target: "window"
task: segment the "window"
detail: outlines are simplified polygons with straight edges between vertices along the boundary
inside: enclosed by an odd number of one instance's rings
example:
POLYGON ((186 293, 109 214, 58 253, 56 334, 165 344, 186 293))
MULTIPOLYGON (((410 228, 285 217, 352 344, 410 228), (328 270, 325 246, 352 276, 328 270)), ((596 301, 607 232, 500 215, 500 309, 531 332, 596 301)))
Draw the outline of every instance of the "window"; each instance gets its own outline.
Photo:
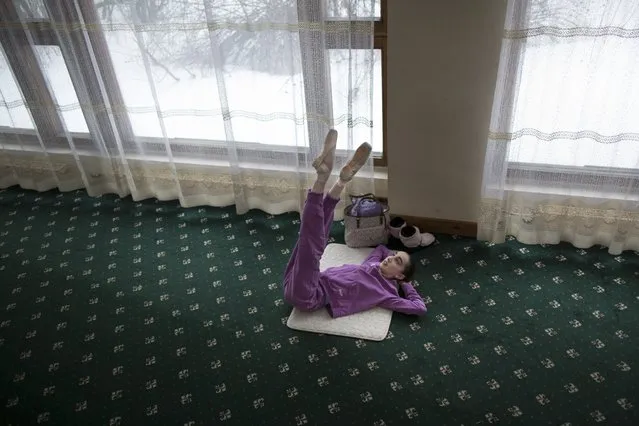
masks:
POLYGON ((14 77, 4 54, 3 48, 0 55, 0 126, 7 128, 28 129, 33 129, 34 126, 27 109, 22 99, 18 85, 14 77))
POLYGON ((639 80, 639 71, 634 64, 635 50, 624 48, 631 43, 614 40, 608 44, 615 44, 592 54, 592 40, 577 39, 553 44, 552 49, 543 44, 528 43, 524 54, 514 119, 514 129, 521 129, 522 136, 512 142, 508 155, 508 161, 564 167, 612 167, 624 169, 638 168, 639 149, 635 140, 623 140, 612 144, 600 143, 587 137, 574 139, 566 137, 544 142, 545 134, 558 130, 575 133, 583 129, 596 128, 597 133, 608 135, 623 133, 633 133, 639 113, 639 85, 628 85, 627 82, 639 80), (597 54, 597 60, 593 61, 589 56, 597 54), (626 49, 628 54, 620 54, 626 49), (636 93, 627 93, 632 89, 636 93))
MULTIPOLYGON (((347 108, 346 101, 348 97, 347 93, 349 89, 349 67, 351 71, 351 79, 370 79, 370 67, 373 67, 372 90, 373 124, 372 141, 369 123, 356 122, 351 128, 354 144, 366 141, 372 142, 373 155, 380 159, 383 155, 384 150, 383 139, 383 95, 381 90, 382 84, 382 68, 381 64, 382 56, 382 49, 373 49, 372 58, 369 50, 330 49, 328 54, 331 76, 340 76, 331 80, 332 106, 334 115, 346 118, 347 108)), ((353 110, 356 116, 368 107, 371 93, 366 90, 368 84, 362 84, 360 90, 353 95, 353 110)), ((340 135, 346 135, 349 130, 347 120, 344 119, 335 126, 340 135)), ((345 147, 347 139, 343 137, 341 143, 338 139, 338 148, 345 147)))
MULTIPOLYGON (((50 6, 43 0, 13 0, 6 3, 7 12, 1 19, 15 24, 21 19, 29 24, 29 35, 13 24, 11 36, 2 38, 4 54, 0 63, 2 81, 0 105, 0 126, 38 130, 47 143, 65 146, 65 130, 84 136, 85 146, 97 148, 89 136, 89 128, 99 128, 107 141, 114 122, 126 150, 127 140, 147 141, 150 151, 154 145, 162 149, 165 135, 177 151, 188 153, 188 146, 194 144, 215 147, 214 141, 227 140, 216 78, 204 71, 206 67, 184 66, 199 61, 216 61, 210 50, 210 31, 135 31, 130 27, 131 17, 121 15, 133 12, 144 26, 144 19, 159 19, 168 24, 184 14, 202 14, 195 21, 204 22, 207 0, 153 3, 148 11, 124 2, 99 2, 95 0, 77 0, 77 7, 50 6), (103 24, 104 31, 84 34, 51 27, 50 16, 59 21, 103 24), (88 105, 124 105, 125 111, 112 117, 98 107, 95 111, 88 105), (43 104, 56 105, 57 111, 36 107, 43 104), (31 117, 25 105, 14 101, 23 97, 30 107, 31 117), (167 5, 181 10, 157 10, 167 5), (147 75, 154 72, 151 85, 147 75), (157 101, 160 111, 153 107, 157 101), (95 66, 101 71, 96 76, 95 66), (162 116, 162 127, 158 115, 162 116)), ((349 78, 369 77, 373 70, 373 123, 372 140, 370 124, 341 119, 335 126, 341 134, 352 133, 356 141, 372 142, 376 165, 385 165, 384 104, 385 94, 385 0, 358 1, 356 10, 350 10, 347 2, 340 0, 299 0, 297 6, 301 21, 306 16, 324 16, 327 24, 349 22, 351 26, 362 25, 361 18, 376 17, 374 45, 355 36, 343 46, 330 39, 321 50, 321 56, 331 74, 330 88, 324 91, 330 98, 311 103, 303 87, 310 84, 304 77, 306 67, 318 66, 316 59, 301 51, 301 69, 296 73, 259 72, 260 66, 289 67, 296 58, 284 55, 283 64, 269 63, 270 57, 251 62, 251 71, 234 70, 224 76, 224 87, 232 114, 233 140, 247 142, 246 149, 269 150, 278 145, 294 155, 298 155, 305 124, 285 117, 257 125, 244 115, 244 111, 267 115, 276 110, 301 112, 296 117, 331 112, 346 118, 345 85, 349 78), (300 91, 294 96, 282 91, 282 87, 300 91), (324 105, 321 111, 311 111, 309 105, 324 105), (255 99, 267 99, 262 108, 255 104, 255 99)), ((274 44, 283 52, 298 52, 302 35, 283 30, 264 32, 233 32, 229 37, 244 37, 247 46, 274 44)), ((268 10, 266 2, 251 2, 241 10, 215 9, 227 11, 225 22, 259 21, 261 13, 270 13, 265 19, 273 20, 278 10, 268 10), (260 9, 251 15, 251 8, 260 9)), ((360 108, 357 101, 367 106, 372 93, 352 93, 354 109, 360 108)), ((242 62, 241 54, 230 44, 224 47, 224 56, 242 62)), ((309 132, 313 138, 313 123, 308 123, 309 132)), ((314 42, 306 40, 312 51, 314 42)))
POLYGON ((353 4, 343 0, 326 0, 325 4, 327 19, 342 20, 364 18, 368 19, 374 17, 376 21, 381 22, 383 21, 383 14, 382 16, 384 0, 375 0, 363 1, 353 4))
MULTIPOLYGON (((354 58, 350 58, 352 70, 360 68, 365 76, 368 67, 372 65, 373 71, 373 99, 372 103, 373 111, 372 115, 373 127, 372 137, 373 153, 376 166, 386 166, 386 59, 387 21, 386 17, 387 5, 387 0, 374 0, 357 2, 355 8, 351 8, 348 1, 338 0, 326 0, 325 5, 328 22, 338 22, 349 21, 353 26, 357 25, 358 19, 375 17, 373 63, 369 65, 370 57, 366 54, 353 54, 354 58)), ((340 61, 348 60, 340 53, 340 49, 352 48, 356 42, 348 46, 330 46, 331 50, 329 54, 332 75, 340 76, 332 82, 332 92, 339 90, 339 79, 344 78, 347 72, 339 69, 340 61)), ((355 141, 363 141, 368 139, 368 133, 365 127, 354 127, 353 137, 355 141)), ((345 124, 335 126, 340 133, 347 131, 349 127, 345 124)), ((335 109, 339 111, 341 106, 337 105, 335 109)), ((363 45, 361 49, 367 49, 368 46, 363 45)), ((363 97, 369 94, 358 94, 363 97)), ((347 53, 347 49, 341 53, 347 53)))
POLYGON ((60 49, 58 46, 34 46, 34 51, 40 67, 48 84, 51 96, 55 103, 55 107, 60 111, 61 118, 65 126, 67 131, 77 133, 90 133, 81 109, 78 97, 73 85, 70 74, 60 49))
MULTIPOLYGON (((353 9, 348 1, 338 0, 325 0, 326 15, 329 22, 339 22, 348 21, 353 25, 357 25, 357 20, 375 18, 373 73, 373 132, 372 137, 373 153, 376 166, 386 166, 386 72, 387 0, 358 1, 353 9)), ((339 70, 339 62, 345 60, 344 56, 339 56, 339 49, 353 48, 354 43, 350 46, 330 46, 337 51, 330 53, 331 72, 335 75, 344 76, 345 72, 339 70)), ((367 63, 369 59, 368 55, 355 53, 350 60, 356 63, 355 68, 365 68, 371 65, 367 63)), ((362 127, 356 128, 359 131, 354 131, 354 141, 367 140, 368 133, 362 127)), ((340 133, 347 131, 347 124, 335 126, 340 133)), ((338 87, 340 79, 335 79, 338 87)), ((340 89, 332 87, 333 92, 340 89)), ((362 46, 364 50, 368 46, 362 46)))
POLYGON ((568 187, 568 183, 583 189, 593 186, 610 188, 610 194, 626 193, 629 188, 639 188, 639 150, 636 119, 639 115, 639 75, 636 58, 639 51, 635 39, 623 36, 626 26, 633 27, 633 3, 608 8, 605 2, 584 10, 579 2, 530 2, 531 10, 522 21, 533 36, 528 37, 513 50, 513 61, 518 67, 515 96, 513 100, 511 121, 514 134, 504 152, 509 183, 527 183, 538 188, 542 182, 546 188, 568 187))
POLYGON ((46 0, 22 0, 14 2, 18 15, 23 19, 27 21, 36 20, 47 19, 48 16, 44 2, 46 0))

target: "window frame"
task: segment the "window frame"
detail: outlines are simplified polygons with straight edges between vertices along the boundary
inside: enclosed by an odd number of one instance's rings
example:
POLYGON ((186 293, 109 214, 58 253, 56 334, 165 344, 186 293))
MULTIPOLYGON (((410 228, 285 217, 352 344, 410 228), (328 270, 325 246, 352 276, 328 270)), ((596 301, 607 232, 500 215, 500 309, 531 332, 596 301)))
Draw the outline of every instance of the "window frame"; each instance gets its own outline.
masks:
POLYGON ((609 199, 617 199, 619 194, 628 194, 629 188, 639 188, 639 170, 622 168, 587 166, 557 166, 549 164, 514 162, 507 161, 506 177, 506 185, 532 188, 542 188, 546 190, 554 190, 559 194, 566 190, 568 183, 571 190, 587 191, 602 186, 611 190, 609 195, 599 195, 599 197, 609 199))
MULTIPOLYGON (((98 77, 93 68, 82 63, 74 63, 74 56, 65 53, 68 47, 89 57, 91 47, 84 41, 82 32, 67 33, 62 43, 52 24, 54 19, 64 22, 78 22, 80 19, 75 8, 70 3, 60 3, 60 7, 49 7, 49 3, 45 2, 49 19, 32 19, 22 25, 13 1, 4 2, 0 28, 5 34, 2 46, 16 81, 22 92, 32 116, 36 130, 14 129, 0 131, 0 136, 5 137, 4 145, 11 145, 11 141, 15 141, 17 145, 36 145, 40 143, 51 149, 68 149, 70 135, 76 148, 98 153, 102 152, 107 148, 97 145, 90 133, 65 132, 61 116, 50 108, 38 108, 39 103, 35 97, 27 95, 35 89, 42 105, 56 105, 32 46, 55 46, 59 48, 70 75, 71 80, 81 105, 83 97, 93 104, 124 104, 111 60, 102 32, 90 32, 88 36, 93 46, 97 45, 102 47, 101 55, 95 55, 95 59, 102 75, 110 85, 107 99, 103 97, 99 87, 98 77), (50 123, 41 118, 45 114, 52 117, 50 123), (32 66, 20 66, 21 61, 27 61, 32 66)), ((127 114, 114 114, 115 130, 111 125, 108 111, 95 112, 83 107, 83 115, 90 129, 92 122, 99 127, 103 138, 133 143, 134 136, 127 114)), ((84 17, 98 17, 90 0, 77 0, 84 17)))
MULTIPOLYGON (((591 184, 595 184, 599 187, 603 186, 610 190, 610 193, 596 195, 601 199, 627 199, 626 195, 633 195, 629 188, 639 189, 639 168, 558 165, 523 161, 509 161, 508 144, 491 151, 493 157, 492 162, 501 165, 497 168, 506 176, 497 176, 495 171, 484 170, 484 181, 489 176, 489 181, 504 182, 507 190, 517 192, 534 192, 540 188, 547 193, 563 195, 566 189, 566 184, 570 184, 571 188, 586 191, 592 188, 591 184), (510 189, 518 186, 526 189, 510 189), (621 198, 618 194, 624 194, 621 198)), ((515 7, 508 19, 515 19, 517 26, 526 27, 524 22, 529 6, 515 7)), ((514 139, 489 131, 488 138, 490 144, 496 141, 505 144, 514 139)), ((519 47, 515 43, 511 53, 511 61, 523 61, 524 57, 519 47)), ((508 102, 513 103, 516 93, 507 89, 508 102)), ((490 186, 489 190, 500 191, 504 188, 500 185, 490 186)), ((520 30, 507 30, 510 34, 509 39, 520 30)), ((502 67, 500 63, 498 72, 502 73, 502 67)))
POLYGON ((387 15, 387 0, 380 0, 380 20, 375 22, 374 33, 374 49, 381 49, 381 72, 382 88, 382 133, 383 137, 382 150, 382 156, 374 158, 374 165, 380 167, 387 167, 387 158, 388 154, 387 147, 387 64, 387 15))
MULTIPOLYGON (((46 80, 40 68, 35 52, 31 49, 28 37, 19 25, 20 19, 17 10, 12 1, 7 1, 0 4, 0 17, 2 23, 0 30, 3 50, 8 65, 18 87, 21 91, 36 128, 42 139, 42 143, 56 141, 62 132, 63 127, 60 115, 46 108, 37 108, 37 104, 54 105, 53 99, 47 87, 46 80)), ((12 137, 19 138, 24 132, 3 131, 2 133, 12 137)), ((38 22, 28 23, 35 29, 37 34, 41 33, 38 22)))
MULTIPOLYGON (((38 104, 55 104, 37 59, 22 25, 12 0, 3 2, 1 32, 11 32, 13 38, 2 37, 5 55, 34 120, 35 130, 0 128, 0 136, 8 146, 14 139, 17 145, 37 145, 42 142, 47 148, 60 149, 68 148, 68 135, 72 136, 75 147, 98 153, 105 150, 94 142, 90 133, 65 133, 60 115, 47 108, 37 108, 38 104), (26 61, 34 66, 22 66, 26 61)), ((53 19, 69 22, 76 22, 80 19, 72 6, 47 8, 50 19, 36 19, 23 24, 29 31, 33 44, 55 46, 60 48, 79 99, 83 96, 88 97, 92 104, 124 104, 103 31, 90 32, 90 46, 82 39, 82 33, 76 32, 76 38, 66 33, 63 43, 70 43, 73 49, 89 56, 92 47, 96 63, 109 90, 107 95, 109 99, 104 99, 94 69, 86 62, 73 64, 73 58, 65 54, 65 49, 52 24, 53 19)), ((332 99, 314 99, 318 85, 324 86, 320 92, 331 94, 330 83, 323 79, 316 81, 305 76, 321 75, 320 70, 327 70, 329 49, 370 48, 372 46, 355 46, 349 43, 339 43, 329 35, 326 39, 326 45, 306 40, 311 46, 310 52, 302 52, 302 71, 304 75, 305 97, 308 115, 332 116, 332 99)), ((127 146, 142 141, 152 151, 165 149, 165 141, 160 138, 135 136, 127 113, 113 115, 116 130, 113 129, 106 112, 99 114, 83 109, 87 125, 91 122, 98 126, 101 133, 111 140, 119 140, 123 156, 127 153, 127 146)), ((387 164, 386 111, 386 0, 380 0, 380 17, 374 24, 373 49, 381 50, 383 139, 381 156, 374 156, 374 166, 384 168, 387 164)), ((276 153, 287 161, 304 161, 312 151, 308 148, 261 144, 237 141, 237 148, 266 153, 276 153)), ((213 159, 225 159, 228 152, 224 141, 171 138, 169 144, 179 152, 190 146, 197 145, 206 146, 205 152, 213 159)), ((345 21, 326 19, 325 0, 296 0, 299 17, 307 16, 322 17, 322 24, 330 26, 345 21)), ((86 25, 102 25, 91 0, 77 0, 86 25)), ((323 123, 308 121, 309 136, 311 140, 324 140, 323 123)), ((351 20, 350 25, 370 25, 369 21, 351 20)), ((347 153, 339 149, 335 155, 346 157, 347 153)), ((311 36, 301 29, 300 39, 311 36)))

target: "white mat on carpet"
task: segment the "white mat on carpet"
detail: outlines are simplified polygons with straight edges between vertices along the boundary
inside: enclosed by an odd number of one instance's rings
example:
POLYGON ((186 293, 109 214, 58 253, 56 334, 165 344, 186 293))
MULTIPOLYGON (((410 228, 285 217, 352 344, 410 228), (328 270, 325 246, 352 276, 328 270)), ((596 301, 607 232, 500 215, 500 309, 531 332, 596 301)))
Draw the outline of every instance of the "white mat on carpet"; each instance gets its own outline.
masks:
MULTIPOLYGON (((312 312, 304 312, 294 308, 286 323, 288 327, 296 330, 349 337, 377 341, 383 340, 388 333, 392 317, 392 311, 377 307, 369 310, 344 317, 333 319, 325 308, 312 312)), ((329 244, 326 248, 320 263, 321 270, 345 264, 359 264, 369 255, 372 249, 368 248, 355 249, 341 244, 329 244)))

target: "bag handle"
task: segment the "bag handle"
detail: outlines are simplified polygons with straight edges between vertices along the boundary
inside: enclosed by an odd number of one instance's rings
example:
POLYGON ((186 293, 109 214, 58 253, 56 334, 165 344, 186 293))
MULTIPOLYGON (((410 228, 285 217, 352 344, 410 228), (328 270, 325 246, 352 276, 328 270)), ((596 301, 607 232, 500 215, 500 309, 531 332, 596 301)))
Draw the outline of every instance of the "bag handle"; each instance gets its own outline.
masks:
POLYGON ((367 194, 357 195, 350 195, 351 200, 351 204, 355 199, 361 200, 366 199, 371 199, 376 201, 380 201, 379 200, 373 193, 365 193, 367 194))

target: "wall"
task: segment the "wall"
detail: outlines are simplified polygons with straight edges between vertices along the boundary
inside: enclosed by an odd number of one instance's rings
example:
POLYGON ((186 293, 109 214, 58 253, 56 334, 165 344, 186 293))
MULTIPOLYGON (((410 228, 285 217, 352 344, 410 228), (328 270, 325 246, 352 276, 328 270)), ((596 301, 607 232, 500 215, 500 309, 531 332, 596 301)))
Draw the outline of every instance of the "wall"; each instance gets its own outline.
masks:
POLYGON ((476 222, 487 136, 497 71, 506 6, 506 0, 388 0, 387 109, 388 196, 393 213, 399 215, 476 222))

